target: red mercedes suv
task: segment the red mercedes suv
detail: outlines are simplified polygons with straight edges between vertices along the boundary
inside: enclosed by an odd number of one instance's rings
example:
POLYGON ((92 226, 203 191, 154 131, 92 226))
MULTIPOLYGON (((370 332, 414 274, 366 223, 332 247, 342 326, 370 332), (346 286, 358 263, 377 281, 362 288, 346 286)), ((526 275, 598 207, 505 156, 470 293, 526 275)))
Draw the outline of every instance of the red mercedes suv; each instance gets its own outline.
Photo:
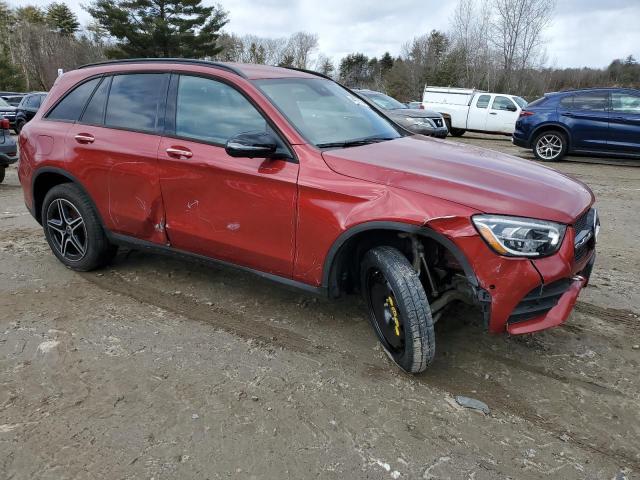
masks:
POLYGON ((107 62, 83 67, 60 76, 35 117, 21 132, 19 175, 28 209, 41 224, 53 253, 67 267, 85 272, 108 263, 120 245, 194 257, 239 267, 291 286, 333 297, 360 291, 364 295, 372 327, 389 357, 407 372, 421 372, 433 361, 435 350, 434 322, 446 317, 447 306, 458 300, 478 306, 489 332, 530 333, 564 323, 591 273, 599 224, 592 193, 584 184, 547 168, 492 151, 414 135, 338 83, 313 72, 264 66, 172 59, 143 59, 107 62))

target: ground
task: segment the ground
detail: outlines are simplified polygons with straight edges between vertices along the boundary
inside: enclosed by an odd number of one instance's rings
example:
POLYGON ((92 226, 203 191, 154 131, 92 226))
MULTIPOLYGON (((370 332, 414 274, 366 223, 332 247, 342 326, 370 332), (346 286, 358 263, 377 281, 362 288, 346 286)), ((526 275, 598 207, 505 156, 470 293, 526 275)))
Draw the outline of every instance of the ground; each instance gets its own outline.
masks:
MULTIPOLYGON (((122 251, 111 267, 84 275, 64 268, 51 254, 39 226, 26 211, 14 167, 0 188, 0 479, 216 479, 220 478, 259 479, 500 479, 513 478, 611 479, 634 478, 640 471, 640 338, 638 334, 640 306, 639 266, 640 168, 584 163, 590 159, 575 158, 552 166, 586 182, 594 191, 603 223, 592 284, 581 294, 577 308, 564 326, 529 337, 492 336, 483 331, 478 314, 468 307, 455 307, 448 319, 437 325, 437 360, 426 372, 418 376, 405 375, 390 363, 376 342, 357 297, 331 303, 246 274, 133 251, 122 251), (454 400, 460 394, 484 401, 492 409, 489 415, 460 407, 454 400)), ((470 136, 458 140, 527 156, 503 137, 470 136)))

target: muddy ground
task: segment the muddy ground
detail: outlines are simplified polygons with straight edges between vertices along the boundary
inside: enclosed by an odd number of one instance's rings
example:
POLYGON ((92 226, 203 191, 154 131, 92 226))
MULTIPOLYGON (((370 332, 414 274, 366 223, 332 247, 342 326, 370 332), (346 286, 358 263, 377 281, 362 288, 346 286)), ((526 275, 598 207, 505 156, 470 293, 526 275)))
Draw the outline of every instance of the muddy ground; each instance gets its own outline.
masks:
MULTIPOLYGON (((437 326, 438 358, 426 373, 416 376, 403 375, 382 353, 367 322, 359 298, 331 302, 281 287, 250 275, 133 251, 121 251, 112 267, 81 275, 65 268, 51 255, 40 228, 25 210, 14 167, 0 188, 0 479, 255 479, 495 479, 516 478, 608 479, 637 478, 640 473, 640 318, 640 248, 640 168, 591 164, 577 158, 554 166, 588 183, 597 194, 602 226, 597 264, 590 286, 581 294, 576 310, 564 326, 534 336, 514 338, 484 334, 476 311, 458 306, 437 326), (453 397, 464 394, 486 402, 492 410, 489 416, 459 407, 453 397)), ((470 136, 463 141, 529 156, 501 137, 483 138, 470 136)))

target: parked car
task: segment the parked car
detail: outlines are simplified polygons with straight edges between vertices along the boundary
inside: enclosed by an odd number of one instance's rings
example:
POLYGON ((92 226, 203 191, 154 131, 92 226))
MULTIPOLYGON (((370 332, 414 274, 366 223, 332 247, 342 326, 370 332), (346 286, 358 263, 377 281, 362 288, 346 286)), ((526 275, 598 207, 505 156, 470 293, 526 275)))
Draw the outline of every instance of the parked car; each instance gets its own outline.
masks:
POLYGON ((349 90, 316 73, 274 67, 171 59, 113 61, 80 68, 60 76, 38 112, 21 132, 19 174, 27 207, 42 227, 53 254, 67 267, 85 272, 110 261, 119 245, 236 266, 292 287, 333 298, 362 291, 373 330, 391 359, 407 372, 421 372, 433 361, 435 350, 434 322, 448 321, 446 308, 459 299, 476 306, 490 333, 528 334, 564 323, 589 277, 595 260, 595 244, 599 225, 592 192, 583 183, 531 162, 498 153, 409 133, 349 90))
POLYGON ((434 110, 442 114, 446 122, 449 132, 454 136, 461 136, 467 131, 497 134, 512 134, 515 128, 515 124, 521 111, 528 103, 520 97, 504 94, 492 93, 470 89, 435 87, 425 86, 423 98, 423 104, 426 109, 434 110))
POLYGON ((406 103, 407 107, 411 109, 424 109, 424 106, 421 101, 412 101, 406 103))
POLYGON ((37 112, 43 100, 47 94, 46 92, 32 92, 24 96, 16 110, 14 131, 19 134, 25 124, 31 120, 37 112))
POLYGON ((18 161, 17 146, 15 140, 10 133, 10 126, 9 121, 5 118, 0 119, 0 183, 4 182, 5 174, 5 169, 10 165, 18 161))
POLYGON ((606 154, 636 157, 640 156, 640 90, 631 89, 601 88, 550 93, 528 105, 520 114, 513 137, 513 143, 524 148, 532 148, 535 157, 543 161, 558 161, 568 153, 606 154))
POLYGON ((21 101, 24 96, 24 94, 15 94, 11 95, 8 95, 0 97, 5 100, 9 105, 16 107, 20 104, 21 101))
POLYGON ((390 118, 405 128, 415 133, 442 138, 447 137, 448 131, 443 118, 438 112, 422 109, 413 109, 389 96, 380 92, 366 89, 354 89, 355 92, 372 102, 379 108, 383 110, 390 118))
POLYGON ((5 117, 9 122, 12 128, 15 126, 16 112, 16 107, 11 105, 4 99, 0 98, 0 120, 5 117))

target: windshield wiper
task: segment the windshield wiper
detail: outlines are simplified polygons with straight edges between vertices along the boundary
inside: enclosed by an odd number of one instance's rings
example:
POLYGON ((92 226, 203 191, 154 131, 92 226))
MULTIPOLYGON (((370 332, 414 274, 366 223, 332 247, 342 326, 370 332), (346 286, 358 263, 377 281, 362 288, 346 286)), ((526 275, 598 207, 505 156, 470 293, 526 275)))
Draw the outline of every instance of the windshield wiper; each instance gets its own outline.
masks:
POLYGON ((395 139, 397 137, 379 137, 370 137, 358 139, 336 142, 321 143, 316 145, 317 147, 322 148, 342 147, 343 148, 366 145, 395 139))

